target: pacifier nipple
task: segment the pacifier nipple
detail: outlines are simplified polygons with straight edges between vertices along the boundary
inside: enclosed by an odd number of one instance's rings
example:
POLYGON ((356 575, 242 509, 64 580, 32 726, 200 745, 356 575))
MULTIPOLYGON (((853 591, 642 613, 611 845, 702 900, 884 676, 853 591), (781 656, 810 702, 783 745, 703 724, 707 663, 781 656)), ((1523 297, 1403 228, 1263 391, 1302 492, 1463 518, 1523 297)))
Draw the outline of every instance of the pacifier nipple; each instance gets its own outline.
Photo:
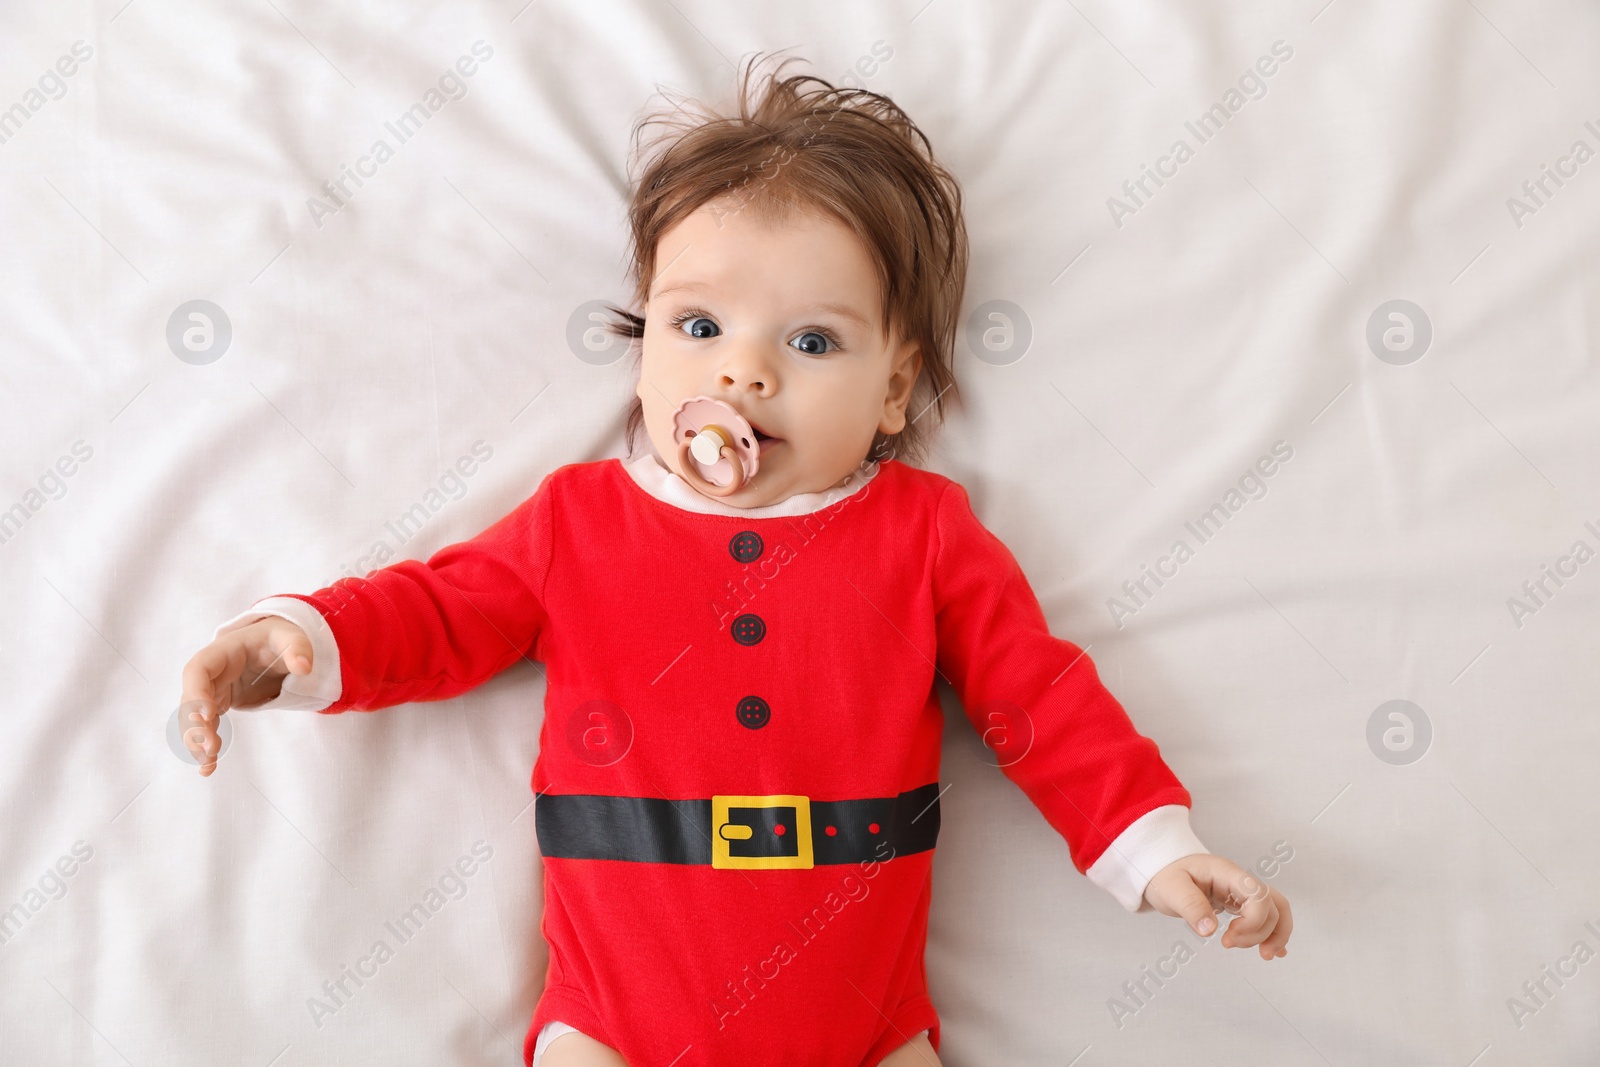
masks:
POLYGON ((759 464, 759 444, 749 423, 730 405, 706 395, 685 399, 673 412, 673 432, 678 451, 680 473, 696 490, 711 496, 727 496, 744 487, 756 474, 759 464))

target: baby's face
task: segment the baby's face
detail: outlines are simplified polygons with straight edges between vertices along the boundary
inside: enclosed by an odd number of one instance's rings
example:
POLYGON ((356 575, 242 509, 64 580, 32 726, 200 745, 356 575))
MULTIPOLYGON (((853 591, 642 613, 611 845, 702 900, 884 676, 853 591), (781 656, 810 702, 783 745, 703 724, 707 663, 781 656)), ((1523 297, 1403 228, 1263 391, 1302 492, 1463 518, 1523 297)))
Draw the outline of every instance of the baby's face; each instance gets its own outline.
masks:
POLYGON ((672 422, 672 411, 686 398, 704 394, 730 404, 763 436, 758 473, 749 485, 719 500, 737 507, 761 507, 798 493, 823 491, 844 481, 867 457, 876 432, 900 433, 917 368, 916 344, 890 337, 881 314, 881 293, 869 253, 852 231, 831 217, 799 209, 771 222, 733 201, 713 202, 692 213, 660 237, 645 316, 639 395, 648 436, 666 466, 681 475, 672 422))

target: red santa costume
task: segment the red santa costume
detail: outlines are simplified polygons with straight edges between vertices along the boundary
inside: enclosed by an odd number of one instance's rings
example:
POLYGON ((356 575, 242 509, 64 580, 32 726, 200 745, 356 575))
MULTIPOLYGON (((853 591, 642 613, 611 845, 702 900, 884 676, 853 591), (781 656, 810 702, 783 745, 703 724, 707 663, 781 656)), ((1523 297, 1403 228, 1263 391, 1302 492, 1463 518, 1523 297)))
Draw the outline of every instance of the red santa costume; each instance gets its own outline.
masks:
POLYGON ((282 695, 257 709, 363 710, 457 696, 525 657, 544 663, 548 686, 534 778, 536 831, 544 865, 548 975, 524 1044, 525 1064, 569 1026, 611 1046, 635 1067, 869 1067, 925 1029, 938 1049, 940 1023, 926 986, 923 961, 939 810, 942 714, 933 683, 946 677, 1003 768, 1067 842, 1074 865, 1131 911, 1151 910, 1142 893, 1152 874, 1178 857, 1206 851, 1188 826, 1190 795, 1105 687, 1080 647, 1054 636, 1013 554, 976 519, 962 485, 895 460, 867 466, 834 489, 744 510, 698 494, 654 456, 565 465, 546 476, 531 497, 476 537, 309 594, 267 598, 217 632, 281 614, 311 635, 314 672, 286 678, 282 695))

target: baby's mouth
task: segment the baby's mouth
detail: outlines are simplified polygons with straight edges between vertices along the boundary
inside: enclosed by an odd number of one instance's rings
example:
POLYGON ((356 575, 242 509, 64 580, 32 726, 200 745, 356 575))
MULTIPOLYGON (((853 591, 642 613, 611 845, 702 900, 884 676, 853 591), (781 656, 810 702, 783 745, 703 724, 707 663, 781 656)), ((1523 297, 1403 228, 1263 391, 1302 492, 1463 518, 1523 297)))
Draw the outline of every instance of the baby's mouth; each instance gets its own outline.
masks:
POLYGON ((772 447, 782 442, 782 439, 767 434, 757 427, 752 424, 751 427, 755 434, 759 451, 763 455, 772 447))

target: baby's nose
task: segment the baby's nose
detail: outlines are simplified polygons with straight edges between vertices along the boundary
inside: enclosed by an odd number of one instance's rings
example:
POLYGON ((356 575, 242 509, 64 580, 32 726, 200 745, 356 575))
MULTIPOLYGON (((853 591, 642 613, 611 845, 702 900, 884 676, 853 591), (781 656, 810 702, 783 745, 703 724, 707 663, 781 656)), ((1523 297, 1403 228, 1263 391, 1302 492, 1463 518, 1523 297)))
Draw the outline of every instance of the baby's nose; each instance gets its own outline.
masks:
POLYGON ((769 396, 776 383, 776 369, 773 364, 772 353, 759 344, 751 343, 746 338, 745 343, 736 343, 727 347, 725 358, 717 369, 716 382, 721 391, 753 392, 769 396))
POLYGON ((747 374, 724 372, 719 377, 719 385, 726 390, 735 390, 746 389, 764 392, 767 387, 766 380, 769 375, 747 374))

